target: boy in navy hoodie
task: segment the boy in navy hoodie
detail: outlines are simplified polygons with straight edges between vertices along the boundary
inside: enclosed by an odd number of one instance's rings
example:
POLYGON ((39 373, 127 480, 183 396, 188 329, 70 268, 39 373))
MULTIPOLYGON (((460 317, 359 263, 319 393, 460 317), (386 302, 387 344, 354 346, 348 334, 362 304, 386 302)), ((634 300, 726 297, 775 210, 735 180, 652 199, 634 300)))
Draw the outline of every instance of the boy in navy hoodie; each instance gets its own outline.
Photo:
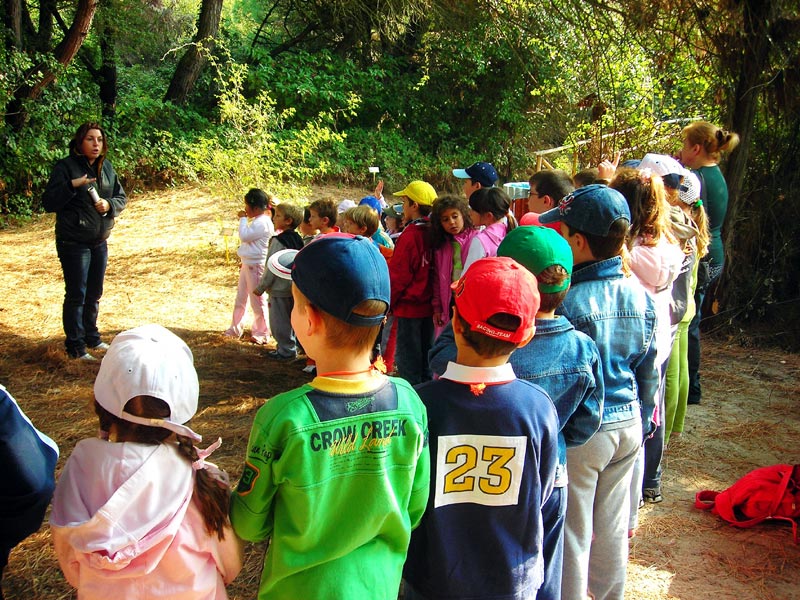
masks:
POLYGON ((441 378, 416 388, 428 411, 431 464, 431 487, 427 508, 419 528, 413 532, 404 571, 406 600, 445 598, 510 598, 533 597, 543 581, 543 526, 541 509, 552 492, 557 464, 558 416, 545 391, 533 384, 516 378, 508 359, 512 352, 532 339, 539 296, 535 277, 511 258, 493 257, 477 260, 461 279, 453 284, 455 308, 452 321, 457 350, 457 362, 450 362, 441 378))

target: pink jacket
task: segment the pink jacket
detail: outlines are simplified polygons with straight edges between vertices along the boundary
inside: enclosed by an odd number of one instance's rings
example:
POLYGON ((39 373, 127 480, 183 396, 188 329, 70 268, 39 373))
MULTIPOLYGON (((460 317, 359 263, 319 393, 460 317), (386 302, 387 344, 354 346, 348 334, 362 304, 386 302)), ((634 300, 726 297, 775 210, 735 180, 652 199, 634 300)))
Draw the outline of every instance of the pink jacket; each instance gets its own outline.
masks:
POLYGON ((464 265, 463 271, 466 272, 470 265, 477 260, 483 258, 496 256, 498 247, 507 233, 508 228, 505 218, 481 229, 478 233, 467 246, 467 256, 463 259, 464 265))
POLYGON ((181 600, 220 600, 228 598, 224 587, 240 572, 242 564, 241 548, 232 530, 227 529, 223 541, 206 533, 200 511, 193 500, 194 474, 191 466, 173 444, 150 445, 135 443, 113 443, 95 438, 79 441, 67 462, 56 487, 50 522, 57 558, 68 582, 77 589, 80 600, 119 598, 139 598, 181 600))
POLYGON ((641 237, 636 239, 630 253, 630 266, 632 271, 642 285, 650 294, 655 302, 658 320, 656 334, 657 355, 656 364, 661 365, 669 356, 671 351, 672 337, 669 307, 671 297, 672 283, 679 274, 684 256, 680 246, 676 243, 670 243, 663 235, 655 246, 645 246, 641 237))
MULTIPOLYGON (((452 295, 450 286, 452 282, 454 253, 452 244, 449 240, 434 250, 433 297, 433 312, 443 314, 445 323, 450 321, 450 312, 449 308, 452 295)), ((452 238, 460 244, 462 268, 467 254, 467 250, 471 241, 478 233, 478 229, 470 228, 464 230, 452 238)), ((436 327, 436 336, 442 328, 436 327)))

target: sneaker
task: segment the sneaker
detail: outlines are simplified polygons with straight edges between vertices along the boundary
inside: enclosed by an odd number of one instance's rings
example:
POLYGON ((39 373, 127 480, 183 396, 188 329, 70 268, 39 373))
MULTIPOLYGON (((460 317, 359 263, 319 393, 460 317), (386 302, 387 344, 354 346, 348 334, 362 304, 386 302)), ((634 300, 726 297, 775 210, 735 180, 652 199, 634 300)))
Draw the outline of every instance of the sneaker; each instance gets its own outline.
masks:
POLYGON ((301 370, 305 373, 310 374, 315 374, 316 372, 316 365, 314 364, 309 364, 311 365, 307 365, 301 370))
POLYGON ((663 501, 663 496, 662 498, 660 487, 658 488, 644 488, 642 493, 642 497, 645 502, 654 504, 659 503, 663 501))
POLYGON ((280 354, 276 349, 267 353, 268 357, 273 359, 285 361, 291 361, 296 359, 296 356, 285 356, 280 354))
POLYGON ((87 362, 94 362, 98 360, 98 359, 87 352, 79 356, 73 357, 76 360, 87 362))
POLYGON ((94 346, 90 346, 90 349, 98 351, 103 350, 107 350, 110 346, 109 344, 101 341, 96 345, 94 346))

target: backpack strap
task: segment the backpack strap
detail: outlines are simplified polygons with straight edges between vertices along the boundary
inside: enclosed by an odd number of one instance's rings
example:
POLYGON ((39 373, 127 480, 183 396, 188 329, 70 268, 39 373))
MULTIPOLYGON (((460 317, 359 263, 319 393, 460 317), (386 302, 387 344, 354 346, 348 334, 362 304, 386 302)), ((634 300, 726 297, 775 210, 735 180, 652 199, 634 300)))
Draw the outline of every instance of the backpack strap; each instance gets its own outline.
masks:
POLYGON ((697 492, 694 505, 694 507, 703 510, 712 510, 715 506, 715 501, 720 492, 709 490, 705 490, 697 492))

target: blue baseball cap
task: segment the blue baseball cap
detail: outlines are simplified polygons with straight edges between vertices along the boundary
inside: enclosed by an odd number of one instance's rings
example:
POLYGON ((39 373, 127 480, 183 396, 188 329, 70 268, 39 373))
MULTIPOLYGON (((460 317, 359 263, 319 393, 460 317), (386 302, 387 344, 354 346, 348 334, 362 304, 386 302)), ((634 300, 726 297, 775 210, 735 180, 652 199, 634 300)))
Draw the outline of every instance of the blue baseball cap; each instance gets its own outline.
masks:
POLYGON ((484 187, 493 187, 498 180, 498 175, 492 164, 485 162, 477 162, 465 169, 453 169, 452 172, 455 177, 461 179, 471 179, 478 182, 484 187))
POLYGON ((291 279, 303 295, 315 306, 338 319, 355 326, 368 327, 379 325, 383 320, 390 304, 390 283, 387 263, 373 242, 365 237, 342 233, 329 233, 315 239, 296 254, 291 264, 291 279), (365 316, 352 311, 365 300, 378 300, 386 303, 386 310, 379 315, 365 316))
POLYGON ((561 199, 557 207, 539 215, 540 224, 560 222, 565 223, 572 228, 582 232, 603 237, 607 236, 613 224, 620 219, 625 219, 629 224, 631 219, 630 212, 626 199, 620 192, 602 184, 592 184, 578 189, 561 199))
POLYGON ((365 197, 360 200, 359 205, 366 205, 373 209, 380 214, 383 208, 379 200, 374 196, 370 195, 365 197))

